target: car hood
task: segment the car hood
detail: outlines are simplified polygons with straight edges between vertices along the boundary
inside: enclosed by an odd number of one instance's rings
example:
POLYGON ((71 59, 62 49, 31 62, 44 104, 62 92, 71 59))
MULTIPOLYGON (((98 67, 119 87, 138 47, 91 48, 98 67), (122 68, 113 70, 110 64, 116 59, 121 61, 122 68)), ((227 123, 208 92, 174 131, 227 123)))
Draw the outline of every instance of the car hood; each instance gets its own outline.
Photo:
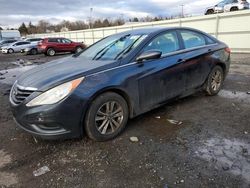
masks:
POLYGON ((113 67, 117 65, 114 61, 102 61, 90 60, 84 59, 80 57, 75 57, 71 56, 73 57, 69 57, 49 62, 38 66, 26 72, 19 77, 17 83, 19 85, 25 87, 37 88, 38 91, 44 91, 62 83, 88 75, 93 73, 113 67))

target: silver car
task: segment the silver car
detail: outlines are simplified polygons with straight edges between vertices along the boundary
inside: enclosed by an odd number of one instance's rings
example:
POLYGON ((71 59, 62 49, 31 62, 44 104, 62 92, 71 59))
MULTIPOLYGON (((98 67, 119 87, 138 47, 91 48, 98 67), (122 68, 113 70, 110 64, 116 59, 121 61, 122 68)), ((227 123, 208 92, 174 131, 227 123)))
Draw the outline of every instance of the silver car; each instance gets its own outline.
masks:
POLYGON ((223 1, 212 7, 207 8, 205 11, 205 15, 207 15, 217 13, 227 12, 240 10, 249 9, 249 3, 245 0, 223 0, 223 1))
POLYGON ((26 48, 30 46, 31 44, 30 42, 22 41, 18 41, 13 43, 12 43, 6 46, 4 46, 1 48, 1 52, 4 53, 8 53, 12 54, 10 53, 20 52, 21 50, 26 48))

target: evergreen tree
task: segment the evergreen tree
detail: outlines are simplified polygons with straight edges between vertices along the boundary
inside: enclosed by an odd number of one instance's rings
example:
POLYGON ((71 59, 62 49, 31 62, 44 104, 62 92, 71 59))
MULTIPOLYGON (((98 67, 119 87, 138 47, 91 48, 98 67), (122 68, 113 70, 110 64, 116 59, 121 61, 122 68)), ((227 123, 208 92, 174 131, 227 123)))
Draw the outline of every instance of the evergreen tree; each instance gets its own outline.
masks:
POLYGON ((22 23, 20 27, 18 29, 22 36, 23 35, 27 35, 28 34, 28 30, 25 24, 26 23, 22 23))

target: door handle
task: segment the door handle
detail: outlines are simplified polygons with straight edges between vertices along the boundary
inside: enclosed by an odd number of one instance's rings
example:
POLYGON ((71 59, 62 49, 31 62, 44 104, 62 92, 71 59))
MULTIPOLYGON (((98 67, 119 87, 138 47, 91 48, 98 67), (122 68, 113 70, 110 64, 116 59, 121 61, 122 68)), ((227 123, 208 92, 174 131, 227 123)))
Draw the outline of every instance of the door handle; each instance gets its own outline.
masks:
POLYGON ((178 63, 182 63, 186 62, 186 59, 180 59, 176 62, 178 63))
POLYGON ((208 52, 211 52, 212 50, 213 49, 208 49, 208 52))

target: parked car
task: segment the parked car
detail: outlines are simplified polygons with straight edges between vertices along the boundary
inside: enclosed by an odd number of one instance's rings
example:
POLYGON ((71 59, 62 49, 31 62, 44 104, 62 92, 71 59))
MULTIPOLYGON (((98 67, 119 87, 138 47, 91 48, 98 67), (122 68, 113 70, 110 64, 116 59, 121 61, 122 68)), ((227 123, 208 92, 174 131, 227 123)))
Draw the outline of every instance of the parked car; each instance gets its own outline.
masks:
POLYGON ((31 45, 23 49, 21 49, 21 53, 24 53, 26 55, 34 55, 38 54, 38 49, 36 44, 32 44, 31 42, 31 45))
POLYGON ((223 0, 223 1, 212 7, 207 8, 205 11, 205 15, 207 15, 217 13, 227 12, 240 10, 249 9, 249 3, 245 0, 223 0))
POLYGON ((8 45, 17 41, 16 39, 8 39, 0 41, 0 51, 2 47, 8 45))
POLYGON ((29 43, 37 44, 43 40, 42 38, 27 38, 23 41, 31 42, 29 43))
POLYGON ((92 45, 81 53, 38 66, 22 75, 14 84, 10 93, 10 103, 15 120, 20 127, 34 135, 49 139, 81 137, 84 131, 91 138, 98 141, 104 141, 116 137, 125 127, 129 118, 133 118, 150 110, 160 106, 172 100, 184 97, 203 89, 209 95, 216 95, 220 90, 224 80, 229 70, 230 62, 230 50, 226 44, 203 32, 189 28, 175 27, 177 28, 153 28, 132 30, 107 37, 92 45))
POLYGON ((41 41, 38 45, 38 48, 40 52, 46 54, 44 55, 53 56, 58 52, 70 52, 77 53, 83 50, 86 46, 82 43, 74 42, 68 39, 64 38, 45 38, 45 39, 41 41))
POLYGON ((10 54, 12 53, 16 53, 22 51, 20 50, 27 47, 32 43, 28 42, 22 41, 19 41, 12 43, 6 46, 3 46, 1 50, 2 53, 7 53, 5 54, 10 53, 10 54))

